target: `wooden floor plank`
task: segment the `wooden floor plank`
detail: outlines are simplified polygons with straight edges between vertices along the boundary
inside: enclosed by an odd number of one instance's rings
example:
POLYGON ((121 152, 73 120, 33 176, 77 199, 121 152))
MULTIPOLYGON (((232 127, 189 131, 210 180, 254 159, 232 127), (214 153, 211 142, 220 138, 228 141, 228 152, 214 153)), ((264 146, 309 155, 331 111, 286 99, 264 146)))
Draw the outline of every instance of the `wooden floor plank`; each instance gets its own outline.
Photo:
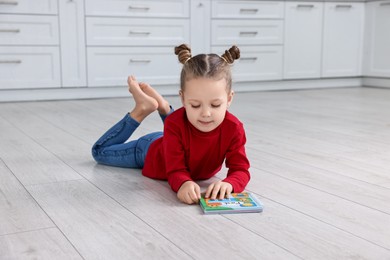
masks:
POLYGON ((47 213, 83 257, 87 259, 132 259, 151 258, 156 255, 162 258, 177 259, 189 259, 188 255, 158 233, 148 225, 110 198, 100 190, 86 181, 81 180, 38 185, 27 186, 28 189, 41 206, 47 213))
POLYGON ((334 227, 299 212, 294 208, 285 207, 274 201, 258 196, 265 205, 265 209, 262 215, 254 214, 249 214, 244 217, 237 215, 226 215, 227 218, 247 228, 297 255, 303 259, 387 259, 390 255, 390 251, 381 247, 334 227))
POLYGON ((354 179, 326 170, 306 164, 305 161, 291 160, 279 155, 271 154, 256 150, 248 151, 252 163, 252 167, 274 174, 278 176, 331 194, 370 208, 390 214, 389 202, 390 200, 390 193, 389 189, 376 185, 354 179))
POLYGON ((57 228, 52 228, 48 229, 45 229, 27 232, 13 234, 0 236, 0 259, 19 259, 30 259, 51 260, 55 259, 62 260, 79 260, 83 259, 57 228))
MULTIPOLYGON (((15 114, 6 114, 7 109, 0 109, 0 127, 1 131, 0 140, 0 158, 6 163, 8 167, 23 184, 27 185, 31 184, 53 182, 57 181, 81 179, 83 178, 66 165, 57 157, 45 149, 38 143, 34 141, 18 128, 16 128, 5 119, 8 118, 14 118, 17 122, 22 116, 15 117, 15 114)), ((31 122, 19 122, 21 124, 25 124, 31 122)), ((59 145, 59 140, 57 140, 57 145, 59 145)))
POLYGON ((271 173, 256 169, 252 167, 252 178, 247 188, 252 191, 262 196, 289 207, 335 227, 345 231, 389 250, 390 250, 390 229, 384 228, 390 220, 390 215, 385 213, 339 197, 302 184, 297 183, 271 173))
POLYGON ((382 165, 374 165, 369 162, 367 163, 355 160, 354 159, 342 158, 337 154, 329 154, 325 151, 321 152, 311 149, 300 149, 299 147, 287 145, 272 141, 272 137, 265 137, 265 138, 256 142, 253 141, 251 146, 255 150, 272 154, 296 161, 304 162, 306 164, 321 169, 336 173, 343 176, 373 184, 383 187, 390 188, 390 176, 386 172, 382 165))
POLYGON ((45 228, 51 227, 55 226, 45 213, 16 178, 2 160, 0 158, 0 237, 2 235, 45 228))

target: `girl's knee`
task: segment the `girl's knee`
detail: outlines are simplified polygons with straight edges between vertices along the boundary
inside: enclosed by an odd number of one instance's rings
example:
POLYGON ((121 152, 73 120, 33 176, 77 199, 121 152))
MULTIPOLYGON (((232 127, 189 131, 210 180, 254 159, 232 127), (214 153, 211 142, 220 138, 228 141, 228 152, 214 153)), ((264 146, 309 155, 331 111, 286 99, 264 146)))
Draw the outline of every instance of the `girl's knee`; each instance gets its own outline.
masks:
POLYGON ((98 163, 99 163, 103 162, 101 160, 101 156, 99 156, 100 154, 101 149, 99 149, 99 146, 95 144, 92 148, 91 151, 92 156, 94 160, 98 163))
POLYGON ((99 152, 98 150, 92 149, 92 156, 96 163, 106 165, 111 165, 116 166, 114 165, 110 162, 109 158, 108 158, 99 152))

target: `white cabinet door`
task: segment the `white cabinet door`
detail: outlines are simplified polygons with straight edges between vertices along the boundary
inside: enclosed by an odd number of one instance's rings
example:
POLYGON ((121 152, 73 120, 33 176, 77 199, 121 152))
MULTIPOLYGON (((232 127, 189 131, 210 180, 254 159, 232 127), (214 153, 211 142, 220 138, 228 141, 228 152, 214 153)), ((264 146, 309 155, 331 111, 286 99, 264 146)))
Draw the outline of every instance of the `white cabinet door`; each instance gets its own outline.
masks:
POLYGON ((363 32, 364 24, 364 3, 344 3, 339 2, 335 3, 325 3, 324 10, 324 27, 323 40, 322 63, 322 77, 341 77, 360 76, 361 74, 363 32))
POLYGON ((319 78, 321 73, 321 57, 322 35, 323 3, 317 2, 286 2, 285 9, 285 32, 284 65, 283 77, 286 79, 313 78, 319 78))
POLYGON ((211 39, 211 4, 209 0, 191 0, 190 31, 190 38, 191 40, 190 45, 192 50, 192 54, 196 55, 200 53, 210 53, 211 39))
POLYGON ((59 11, 59 16, 61 36, 61 43, 60 47, 61 53, 61 63, 62 87, 82 87, 87 85, 86 64, 85 30, 84 17, 84 8, 83 1, 76 1, 60 0, 59 3, 60 10, 59 11))
POLYGON ((377 2, 370 2, 366 4, 366 45, 365 69, 364 75, 374 77, 390 77, 390 6, 390 1, 381 1, 377 2))

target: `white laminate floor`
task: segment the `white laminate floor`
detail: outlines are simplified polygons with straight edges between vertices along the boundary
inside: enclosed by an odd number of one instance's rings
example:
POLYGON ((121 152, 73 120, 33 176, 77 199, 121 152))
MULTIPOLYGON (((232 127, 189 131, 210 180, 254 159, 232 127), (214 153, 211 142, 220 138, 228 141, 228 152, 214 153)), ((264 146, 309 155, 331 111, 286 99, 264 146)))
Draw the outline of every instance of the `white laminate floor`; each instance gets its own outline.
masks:
MULTIPOLYGON (((390 259, 390 89, 359 88, 292 91, 236 93, 231 110, 244 123, 247 134, 247 154, 250 159, 252 179, 247 188, 265 204, 264 213, 229 215, 203 215, 198 205, 189 206, 180 203, 165 181, 157 181, 143 177, 139 170, 124 169, 97 165, 90 155, 91 146, 100 135, 129 111, 133 104, 132 98, 118 99, 10 103, 0 103, 0 259, 248 259, 390 259)), ((163 128, 157 114, 152 114, 137 131, 135 137, 163 128)), ((167 97, 176 108, 180 105, 178 97, 167 97)), ((224 178, 225 169, 216 177, 224 178)), ((205 188, 210 181, 205 181, 200 184, 205 188)))

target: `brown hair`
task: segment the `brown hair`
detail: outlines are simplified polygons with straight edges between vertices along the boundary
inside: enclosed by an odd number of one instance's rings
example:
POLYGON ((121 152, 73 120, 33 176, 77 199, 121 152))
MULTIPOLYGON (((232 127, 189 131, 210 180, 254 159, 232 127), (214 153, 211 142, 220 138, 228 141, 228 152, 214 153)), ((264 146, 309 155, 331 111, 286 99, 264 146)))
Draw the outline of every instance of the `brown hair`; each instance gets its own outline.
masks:
POLYGON ((228 50, 227 50, 220 56, 216 54, 199 54, 193 57, 192 58, 191 49, 187 44, 182 44, 179 46, 175 47, 175 54, 178 55, 178 60, 184 65, 181 72, 180 85, 181 90, 184 91, 185 83, 187 81, 194 78, 203 77, 215 79, 220 79, 225 78, 227 83, 227 91, 231 91, 232 81, 231 70, 230 66, 235 60, 240 58, 240 51, 238 47, 234 45, 228 50))

